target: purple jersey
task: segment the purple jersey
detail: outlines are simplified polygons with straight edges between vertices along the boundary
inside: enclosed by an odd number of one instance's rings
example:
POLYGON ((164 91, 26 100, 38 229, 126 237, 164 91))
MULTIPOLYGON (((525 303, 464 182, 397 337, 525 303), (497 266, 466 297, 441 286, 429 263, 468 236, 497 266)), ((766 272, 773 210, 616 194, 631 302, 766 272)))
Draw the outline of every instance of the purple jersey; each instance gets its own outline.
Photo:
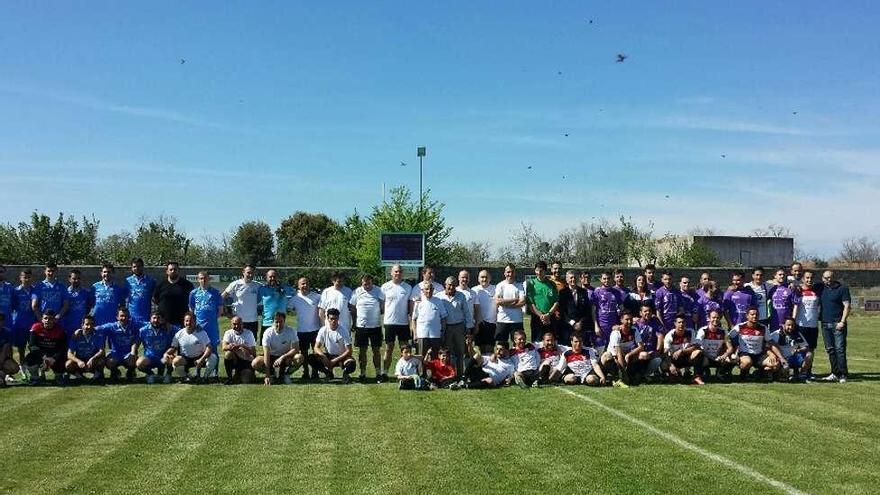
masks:
POLYGON ((622 305, 626 301, 629 295, 630 291, 627 287, 623 286, 619 287, 614 285, 611 290, 617 293, 618 298, 622 305))
POLYGON ((731 325, 736 325, 746 321, 746 314, 749 307, 757 306, 757 296, 750 287, 745 286, 741 288, 726 291, 723 298, 722 305, 723 311, 728 314, 731 321, 731 325))
POLYGON ((674 326, 674 322, 675 318, 682 306, 682 294, 677 288, 668 288, 661 286, 656 292, 654 297, 655 305, 662 317, 664 326, 667 330, 671 330, 674 326))
POLYGON ((650 352, 657 350, 658 334, 664 334, 664 328, 662 324, 657 318, 652 315, 647 321, 643 321, 640 319, 634 321, 633 328, 640 334, 641 340, 644 345, 645 351, 650 352))
POLYGON ((768 294, 772 305, 770 329, 773 331, 779 329, 787 318, 791 317, 796 298, 796 293, 789 287, 785 285, 772 286, 768 294))
POLYGON ((702 328, 708 324, 709 314, 714 310, 721 311, 721 301, 717 298, 711 298, 704 292, 699 297, 697 301, 698 309, 698 315, 699 321, 698 328, 702 328))
POLYGON ((686 292, 681 292, 681 308, 688 322, 686 326, 692 323, 694 315, 699 313, 698 295, 693 291, 686 292))
POLYGON ((619 293, 613 288, 599 287, 594 291, 593 300, 596 309, 597 323, 605 335, 606 328, 609 334, 612 326, 620 323, 619 314, 619 307, 623 301, 620 297, 619 293))

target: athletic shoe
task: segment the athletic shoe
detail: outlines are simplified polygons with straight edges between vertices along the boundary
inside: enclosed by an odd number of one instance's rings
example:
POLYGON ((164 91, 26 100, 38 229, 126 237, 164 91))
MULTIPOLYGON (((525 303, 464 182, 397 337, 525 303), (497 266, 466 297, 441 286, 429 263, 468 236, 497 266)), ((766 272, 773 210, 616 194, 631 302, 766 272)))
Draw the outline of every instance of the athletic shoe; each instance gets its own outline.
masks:
POLYGON ((171 384, 172 382, 172 378, 171 374, 167 373, 166 373, 163 378, 163 383, 166 384, 171 384))
POLYGON ((459 381, 460 382, 455 382, 449 385, 450 390, 458 390, 462 388, 463 384, 463 382, 459 381))
POLYGON ((126 373, 126 379, 129 383, 133 382, 136 377, 136 373, 134 369, 129 369, 126 373))
POLYGON ((61 386, 66 386, 68 382, 67 374, 60 374, 55 377, 55 379, 56 385, 61 386))
POLYGON ((612 382, 612 386, 615 388, 630 388, 627 384, 620 380, 616 380, 612 382))
POLYGON ((387 373, 382 373, 380 377, 381 383, 384 383, 389 381, 389 377, 387 373))
POLYGON ((105 385, 105 380, 103 374, 98 374, 92 377, 92 383, 95 385, 101 386, 105 385))
POLYGON ((28 381, 28 385, 32 386, 36 386, 41 384, 41 378, 38 376, 31 376, 29 380, 28 381))
POLYGON ((286 385, 290 385, 292 382, 291 376, 287 374, 286 373, 283 377, 283 383, 286 385))
POLYGON ((525 382, 522 376, 518 374, 514 376, 514 380, 516 384, 517 385, 521 388, 525 389, 529 387, 528 386, 525 382))
POLYGON ((829 382, 838 381, 838 377, 833 373, 832 373, 821 379, 823 381, 829 382))
POLYGON ((156 383, 155 382, 156 376, 151 374, 152 375, 148 375, 146 379, 146 383, 151 385, 156 383))
POLYGON ((839 379, 839 383, 844 384, 847 382, 847 377, 844 375, 842 375, 839 379))
POLYGON ((705 385, 705 383, 702 379, 701 377, 697 376, 693 379, 693 383, 697 385, 705 385))
POLYGON ((539 388, 541 385, 539 380, 537 380, 533 382, 531 386, 533 388, 539 388))
POLYGON ((7 384, 11 384, 15 382, 15 377, 10 375, 7 375, 5 378, 4 383, 7 384))
POLYGON ((379 384, 383 383, 384 381, 381 374, 376 377, 376 383, 379 384))
POLYGON ((366 381, 366 375, 364 374, 360 374, 358 377, 358 382, 361 383, 365 383, 366 381))
POLYGON ((234 383, 232 378, 228 378, 222 383, 225 385, 233 385, 233 383, 234 383))

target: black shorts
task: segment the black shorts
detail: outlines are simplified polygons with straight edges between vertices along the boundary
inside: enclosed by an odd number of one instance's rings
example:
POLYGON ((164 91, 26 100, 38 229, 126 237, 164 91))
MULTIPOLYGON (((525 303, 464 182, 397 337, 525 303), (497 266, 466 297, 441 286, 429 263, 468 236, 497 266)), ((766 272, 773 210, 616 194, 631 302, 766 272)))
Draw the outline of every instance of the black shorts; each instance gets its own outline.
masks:
POLYGON ((407 343, 413 339, 409 325, 396 325, 390 324, 384 326, 385 334, 384 339, 387 344, 391 344, 394 343, 395 339, 400 343, 407 343))
POLYGON ((670 355, 670 362, 677 368, 686 368, 692 366, 690 359, 690 352, 679 352, 677 359, 670 355))
POLYGON ((760 366, 766 358, 766 353, 756 354, 748 353, 744 353, 739 356, 749 356, 752 362, 752 366, 760 366))
POLYGON ((381 347, 381 330, 379 327, 369 328, 365 328, 355 327, 355 347, 365 347, 368 345, 373 348, 377 348, 381 347))
POLYGON ((496 322, 495 341, 507 343, 511 338, 513 333, 517 330, 524 330, 523 322, 510 323, 496 322))
POLYGON ((799 331, 803 336, 811 350, 815 350, 817 346, 818 340, 818 335, 819 331, 818 327, 798 327, 799 331))
POLYGON ((232 369, 239 372, 246 370, 253 370, 252 366, 252 362, 250 360, 238 358, 239 359, 234 360, 232 364, 232 369))
POLYGON ((308 332, 298 332, 299 348, 302 354, 305 355, 313 348, 317 338, 318 330, 308 332))
POLYGON ((480 323, 474 336, 474 343, 478 346, 483 346, 494 345, 496 332, 496 324, 494 323, 484 321, 480 323))

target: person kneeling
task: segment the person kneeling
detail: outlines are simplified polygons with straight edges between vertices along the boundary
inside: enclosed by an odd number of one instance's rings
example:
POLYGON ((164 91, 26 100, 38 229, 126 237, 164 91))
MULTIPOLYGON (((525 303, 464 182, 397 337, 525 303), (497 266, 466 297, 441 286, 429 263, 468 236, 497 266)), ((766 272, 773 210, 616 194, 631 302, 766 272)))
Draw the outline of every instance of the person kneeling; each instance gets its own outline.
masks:
POLYGON ((770 340, 773 345, 771 349, 781 364, 778 372, 780 378, 790 380, 800 380, 805 381, 809 380, 809 375, 800 373, 804 369, 811 369, 813 355, 805 338, 796 327, 794 319, 789 317, 785 319, 783 326, 770 334, 770 340), (793 375, 789 375, 789 369, 793 370, 793 375))
POLYGON ((172 377, 174 353, 172 351, 172 342, 177 331, 174 327, 166 322, 163 315, 158 310, 151 313, 150 322, 139 329, 139 336, 133 354, 137 356, 139 347, 142 345, 144 349, 144 354, 136 360, 137 369, 146 374, 147 384, 155 384, 157 379, 155 371, 162 377, 164 383, 171 384, 172 377))
POLYGON ((326 313, 326 323, 318 332, 313 349, 313 353, 309 355, 309 364, 317 372, 324 373, 328 380, 334 378, 334 369, 339 366, 343 372, 342 381, 347 384, 351 382, 351 374, 355 369, 356 365, 353 358, 352 345, 350 334, 344 327, 339 326, 340 312, 335 308, 329 308, 326 313))
POLYGON ((438 352, 438 358, 433 358, 433 351, 429 350, 425 358, 424 370, 430 389, 445 388, 449 388, 453 390, 459 389, 462 385, 459 381, 455 367, 451 360, 449 351, 445 348, 441 348, 438 352))
POLYGON ((93 382, 102 385, 104 381, 103 371, 104 365, 104 337, 96 332, 94 316, 86 315, 83 319, 80 331, 74 333, 68 346, 67 361, 65 365, 67 373, 76 376, 78 380, 84 381, 84 373, 91 373, 93 382))
POLYGON ((703 372, 703 353, 699 346, 693 342, 693 332, 685 327, 685 319, 684 315, 677 315, 674 322, 674 328, 667 333, 664 339, 664 346, 666 358, 662 366, 663 370, 668 374, 670 378, 679 377, 684 380, 690 367, 695 367, 694 384, 701 385, 705 384, 702 378, 703 372))
POLYGON ((540 383, 556 383, 560 381, 562 377, 562 369, 564 369, 564 364, 560 365, 562 355, 568 348, 557 344, 556 338, 553 333, 548 331, 542 337, 542 341, 538 347, 538 351, 540 359, 540 364, 538 369, 540 383))
POLYGON ((195 314, 187 313, 184 318, 184 328, 178 331, 173 338, 169 355, 165 356, 166 362, 170 359, 178 376, 182 378, 184 382, 188 383, 192 381, 189 371, 192 367, 196 367, 196 381, 202 382, 202 369, 206 370, 205 377, 210 376, 217 365, 217 357, 213 352, 210 343, 210 339, 205 331, 196 325, 195 314))
POLYGON ((254 374, 252 363, 256 355, 256 342, 252 331, 244 327, 242 320, 239 316, 234 316, 231 321, 232 328, 226 331, 223 337, 222 346, 224 353, 224 364, 227 377, 225 384, 229 385, 237 382, 245 384, 253 382, 254 374))
POLYGON ((601 386, 607 384, 607 379, 599 363, 596 351, 592 348, 583 347, 584 337, 581 332, 575 332, 571 337, 571 342, 572 346, 570 350, 565 351, 559 364, 562 374, 562 379, 563 383, 568 385, 581 384, 592 386, 601 386))
POLYGON ((613 382, 613 386, 625 388, 631 384, 635 384, 635 380, 642 372, 642 366, 647 363, 638 358, 645 349, 641 339, 641 333, 635 331, 632 325, 633 319, 631 313, 625 312, 621 318, 621 324, 614 327, 609 337, 607 350, 601 357, 602 367, 611 374, 616 374, 619 378, 613 382))
POLYGON ((768 373, 772 374, 776 372, 780 366, 780 361, 774 352, 766 352, 776 346, 770 340, 765 326, 758 322, 758 311, 756 307, 751 307, 747 310, 746 321, 733 327, 729 333, 729 338, 738 343, 740 379, 745 380, 749 378, 750 370, 754 367, 758 367, 760 374, 764 376, 768 373))
POLYGON ((513 336, 514 346, 509 353, 509 359, 515 365, 514 378, 515 383, 522 388, 539 387, 539 374, 538 367, 541 361, 540 356, 535 346, 531 343, 526 343, 526 333, 522 330, 515 330, 513 336))
POLYGON ((282 379, 284 384, 292 383, 291 374, 303 364, 304 359, 299 350, 298 335, 294 329, 285 325, 286 316, 285 312, 277 312, 274 317, 272 326, 264 330, 262 341, 264 355, 255 358, 252 364, 254 369, 265 374, 264 384, 271 385, 274 379, 282 379))
POLYGON ((0 388, 7 386, 6 377, 14 377, 20 370, 20 365, 12 358, 12 332, 4 325, 5 319, 3 313, 0 313, 0 388))

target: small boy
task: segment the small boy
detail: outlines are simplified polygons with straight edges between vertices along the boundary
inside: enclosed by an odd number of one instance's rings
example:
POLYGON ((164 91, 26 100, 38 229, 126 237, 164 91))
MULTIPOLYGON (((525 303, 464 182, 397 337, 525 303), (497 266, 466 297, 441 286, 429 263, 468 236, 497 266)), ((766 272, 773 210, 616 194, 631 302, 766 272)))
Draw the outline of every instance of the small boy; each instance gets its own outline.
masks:
POLYGON ((461 388, 461 384, 458 382, 455 367, 451 362, 448 349, 442 347, 438 352, 438 358, 433 358, 433 354, 430 349, 425 357, 425 371, 429 386, 433 390, 439 388, 448 388, 454 390, 461 388))
POLYGON ((419 374, 420 359, 412 354, 412 347, 408 344, 401 345, 401 355, 395 367, 395 375, 399 382, 399 390, 417 390, 422 388, 422 380, 419 374))

